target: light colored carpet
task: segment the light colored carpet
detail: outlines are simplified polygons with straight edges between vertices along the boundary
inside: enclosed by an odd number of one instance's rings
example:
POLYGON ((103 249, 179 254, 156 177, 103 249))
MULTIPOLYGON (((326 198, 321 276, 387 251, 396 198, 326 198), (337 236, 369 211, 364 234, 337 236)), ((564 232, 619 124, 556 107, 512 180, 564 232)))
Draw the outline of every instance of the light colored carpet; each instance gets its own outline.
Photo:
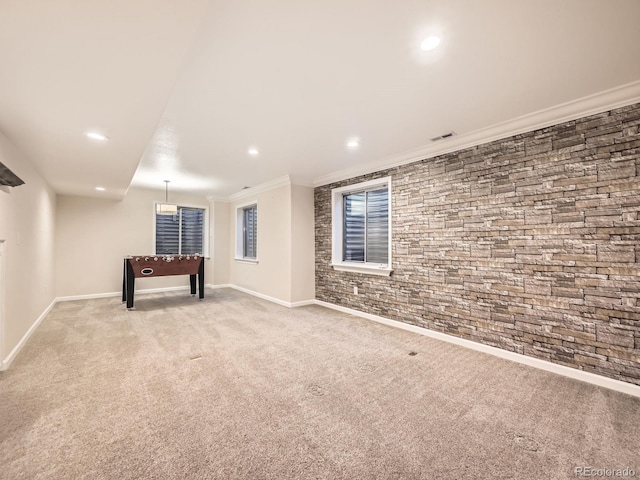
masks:
POLYGON ((8 370, 0 374, 0 478, 5 479, 549 479, 575 478, 575 467, 634 469, 640 477, 640 399, 541 371, 422 336, 316 306, 288 309, 230 289, 209 290, 201 303, 183 292, 136 296, 136 310, 129 313, 117 298, 58 303, 8 370))

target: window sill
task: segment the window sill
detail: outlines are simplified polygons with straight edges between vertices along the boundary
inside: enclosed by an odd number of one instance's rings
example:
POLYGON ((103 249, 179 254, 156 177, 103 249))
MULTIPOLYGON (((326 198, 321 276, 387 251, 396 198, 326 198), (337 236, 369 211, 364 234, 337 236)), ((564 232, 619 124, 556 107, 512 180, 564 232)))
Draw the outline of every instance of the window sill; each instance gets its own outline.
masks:
POLYGON ((258 260, 257 259, 253 259, 237 257, 236 256, 235 261, 242 263, 254 264, 258 264, 258 260))
POLYGON ((390 276, 393 271, 394 270, 385 266, 368 266, 356 264, 338 263, 332 263, 334 270, 366 274, 380 276, 390 276))

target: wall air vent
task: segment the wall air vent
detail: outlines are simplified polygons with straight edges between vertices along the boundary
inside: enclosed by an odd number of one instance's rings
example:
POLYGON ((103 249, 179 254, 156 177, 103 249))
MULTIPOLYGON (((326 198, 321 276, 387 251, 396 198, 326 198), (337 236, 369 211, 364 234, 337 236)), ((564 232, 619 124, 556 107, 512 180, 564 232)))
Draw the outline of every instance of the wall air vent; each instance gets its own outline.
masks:
POLYGON ((437 141, 449 138, 455 135, 455 132, 451 131, 435 137, 431 138, 431 141, 437 141))
POLYGON ((17 176, 8 168, 4 164, 0 162, 0 186, 11 187, 15 187, 26 183, 17 176))

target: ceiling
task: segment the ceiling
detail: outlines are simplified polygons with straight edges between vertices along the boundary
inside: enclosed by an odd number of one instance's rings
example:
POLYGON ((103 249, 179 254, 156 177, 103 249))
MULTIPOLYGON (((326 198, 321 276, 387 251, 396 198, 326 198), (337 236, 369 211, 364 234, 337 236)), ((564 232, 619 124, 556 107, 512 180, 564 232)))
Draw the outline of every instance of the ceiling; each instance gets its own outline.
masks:
POLYGON ((294 0, 110 0, 3 0, 0 4, 0 129, 31 160, 57 193, 122 198, 130 186, 164 189, 163 179, 171 180, 170 190, 187 191, 222 199, 243 189, 287 175, 296 183, 310 185, 343 172, 370 171, 395 159, 427 152, 433 137, 454 130, 459 138, 481 138, 477 133, 518 118, 524 129, 531 114, 631 84, 636 93, 640 84, 640 1, 634 0, 489 0, 481 2, 473 0, 330 0, 316 1, 294 0), (422 40, 430 34, 442 38, 439 47, 427 53, 419 48, 422 40), (110 137, 104 143, 84 137, 92 129, 110 137), (346 146, 354 136, 361 141, 357 150, 346 146), (257 148, 259 155, 248 155, 248 148, 257 148))

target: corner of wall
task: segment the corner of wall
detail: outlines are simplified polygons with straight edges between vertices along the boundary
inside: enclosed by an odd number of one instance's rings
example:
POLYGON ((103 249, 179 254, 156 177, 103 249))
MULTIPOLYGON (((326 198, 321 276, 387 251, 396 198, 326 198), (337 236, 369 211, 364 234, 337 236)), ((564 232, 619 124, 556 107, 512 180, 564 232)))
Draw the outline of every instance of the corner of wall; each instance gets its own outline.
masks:
POLYGON ((3 252, 3 279, 4 298, 2 303, 0 359, 4 368, 13 359, 26 339, 37 326, 50 307, 55 298, 55 236, 56 196, 52 189, 26 156, 21 152, 0 132, 0 160, 26 183, 13 188, 10 195, 4 193, 0 194, 0 239, 5 240, 3 252))
POLYGON ((229 242, 229 230, 231 227, 229 214, 230 208, 228 202, 220 201, 210 201, 210 258, 207 266, 206 277, 210 280, 213 285, 224 285, 229 284, 229 278, 230 258, 231 254, 229 242))
POLYGON ((291 302, 295 304, 302 302, 307 302, 315 299, 315 238, 314 191, 313 187, 292 185, 291 198, 291 246, 291 271, 292 275, 291 290, 291 302))

